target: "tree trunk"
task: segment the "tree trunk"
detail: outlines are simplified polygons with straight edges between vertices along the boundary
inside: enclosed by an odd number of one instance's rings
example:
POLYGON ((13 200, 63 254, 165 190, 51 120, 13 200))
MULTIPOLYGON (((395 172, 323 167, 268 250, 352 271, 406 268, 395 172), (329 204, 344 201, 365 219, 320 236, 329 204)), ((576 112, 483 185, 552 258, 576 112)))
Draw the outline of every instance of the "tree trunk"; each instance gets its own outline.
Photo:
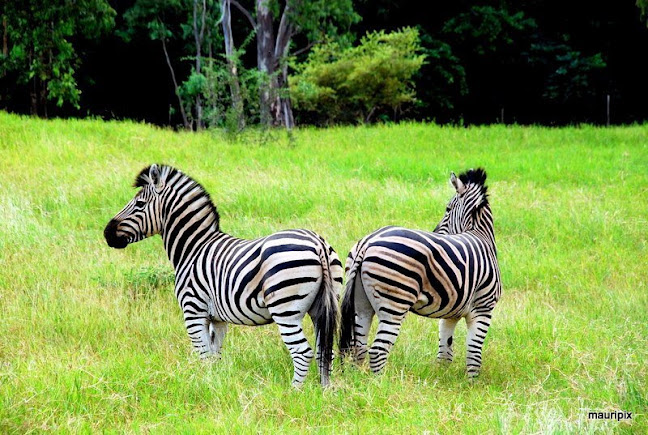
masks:
POLYGON ((3 17, 3 47, 2 52, 4 57, 8 56, 8 38, 7 21, 6 17, 3 17))
POLYGON ((286 63, 284 62, 281 68, 281 72, 278 78, 277 83, 276 96, 272 105, 272 111, 274 119, 274 123, 277 125, 282 125, 291 130, 294 126, 294 120, 290 98, 288 94, 288 68, 286 63))
POLYGON ((48 118, 47 97, 48 93, 47 90, 47 86, 45 82, 40 81, 40 105, 42 109, 42 117, 46 119, 48 118))
POLYGON ((232 108, 237 118, 237 125, 239 130, 245 129, 245 119, 237 68, 237 60, 234 51, 234 46, 231 22, 230 0, 223 0, 221 4, 222 12, 222 25, 227 66, 229 75, 229 84, 232 102, 232 108))
POLYGON ((282 125, 288 129, 294 128, 295 122, 292 111, 292 107, 288 93, 288 63, 286 62, 294 29, 293 25, 290 21, 290 3, 286 3, 277 32, 277 38, 274 45, 273 59, 274 63, 275 79, 272 83, 273 87, 272 96, 271 111, 274 125, 282 125))
POLYGON ((177 82, 174 70, 172 65, 170 59, 166 45, 166 42, 164 38, 161 39, 163 49, 168 67, 172 78, 175 93, 177 97, 182 118, 185 129, 191 130, 191 125, 188 120, 181 97, 179 92, 179 88, 177 82))
POLYGON ((32 80, 32 88, 30 91, 30 115, 35 116, 39 116, 38 112, 38 108, 39 94, 37 90, 38 89, 37 80, 38 80, 35 75, 32 80))
POLYGON ((277 125, 282 125, 289 129, 294 128, 294 119, 292 111, 291 102, 288 93, 288 69, 287 58, 290 46, 291 39, 294 32, 294 25, 289 21, 290 3, 287 2, 280 21, 275 44, 274 57, 276 64, 275 68, 280 71, 277 78, 276 89, 274 93, 273 108, 274 123, 277 125))
POLYGON ((262 125, 270 126, 272 122, 271 112, 272 94, 276 87, 276 82, 275 69, 276 61, 274 54, 273 19, 268 0, 256 0, 257 16, 256 22, 257 24, 257 60, 258 70, 263 74, 262 81, 259 86, 260 110, 260 120, 262 125))

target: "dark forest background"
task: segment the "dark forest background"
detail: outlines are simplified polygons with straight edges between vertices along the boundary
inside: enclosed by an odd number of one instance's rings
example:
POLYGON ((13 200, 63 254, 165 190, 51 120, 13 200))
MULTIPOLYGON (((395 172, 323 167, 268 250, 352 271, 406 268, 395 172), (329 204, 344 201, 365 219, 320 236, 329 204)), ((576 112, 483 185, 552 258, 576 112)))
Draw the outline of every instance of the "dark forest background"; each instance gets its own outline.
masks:
MULTIPOLYGON (((287 55, 274 60, 274 70, 281 93, 276 102, 280 110, 283 99, 290 99, 287 82, 308 60, 308 54, 320 44, 335 42, 340 47, 357 46, 364 35, 380 30, 390 32, 413 27, 418 35, 417 54, 424 56, 424 62, 411 78, 417 100, 384 105, 363 120, 368 122, 411 119, 460 124, 506 123, 560 125, 583 122, 596 124, 645 122, 648 118, 648 61, 648 29, 641 9, 642 1, 607 2, 542 0, 425 2, 409 0, 338 0, 330 2, 267 1, 271 29, 278 35, 287 6, 303 15, 294 15, 287 55), (281 71, 287 71, 283 83, 281 71)), ((191 92, 192 86, 225 87, 228 75, 205 73, 208 64, 230 72, 223 50, 223 2, 108 0, 87 0, 7 1, 1 6, 3 47, 0 57, 0 110, 43 116, 124 118, 177 127, 183 125, 177 94, 158 33, 164 37, 168 56, 185 99, 192 99, 186 110, 205 105, 205 93, 191 92), (196 76, 195 33, 191 30, 193 7, 206 15, 206 28, 201 56, 203 70, 196 76), (47 50, 42 50, 42 44, 52 44, 47 50)), ((251 29, 251 19, 261 27, 259 1, 227 2, 241 81, 244 73, 257 69, 259 36, 251 29)), ((323 119, 304 109, 303 105, 295 107, 295 124, 322 124, 355 121, 351 119, 323 119)), ((248 123, 263 122, 262 110, 258 108, 248 123)), ((193 125, 209 126, 194 115, 193 125)))

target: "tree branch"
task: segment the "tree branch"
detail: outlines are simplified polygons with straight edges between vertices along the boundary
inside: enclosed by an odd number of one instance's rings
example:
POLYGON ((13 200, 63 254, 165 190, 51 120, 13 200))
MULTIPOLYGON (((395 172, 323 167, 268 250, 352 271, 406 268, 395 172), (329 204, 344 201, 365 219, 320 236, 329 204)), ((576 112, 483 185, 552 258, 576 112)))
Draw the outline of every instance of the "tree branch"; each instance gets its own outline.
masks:
POLYGON ((297 56, 307 51, 313 47, 314 46, 323 42, 322 40, 318 40, 310 43, 304 47, 300 49, 293 52, 293 56, 297 56))
POLYGON ((235 0, 230 0, 230 3, 240 10, 249 21, 253 29, 255 30, 257 29, 257 25, 254 19, 250 13, 239 3, 235 0))
POLYGON ((204 39, 204 34, 206 25, 206 21, 207 9, 206 0, 202 0, 202 16, 200 34, 200 38, 201 44, 204 39))
POLYGON ((275 45, 275 52, 274 54, 277 61, 281 60, 287 53, 288 46, 293 35, 293 26, 288 17, 290 9, 290 4, 287 2, 284 8, 277 33, 275 45))
POLYGON ((162 46, 165 56, 168 67, 169 68, 174 86, 174 90, 178 100, 180 110, 183 120, 184 127, 189 130, 191 128, 186 114, 182 100, 179 93, 179 89, 174 70, 168 52, 166 45, 166 41, 164 37, 161 38, 162 46))

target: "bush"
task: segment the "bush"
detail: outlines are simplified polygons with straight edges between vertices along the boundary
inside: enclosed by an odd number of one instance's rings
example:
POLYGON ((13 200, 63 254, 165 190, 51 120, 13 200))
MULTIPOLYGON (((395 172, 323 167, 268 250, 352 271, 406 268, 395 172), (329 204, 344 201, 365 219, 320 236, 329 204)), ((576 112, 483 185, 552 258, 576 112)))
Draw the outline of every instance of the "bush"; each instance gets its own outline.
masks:
POLYGON ((365 35, 358 46, 344 49, 338 43, 326 43, 315 48, 303 64, 296 66, 297 73, 291 77, 290 92, 296 111, 318 123, 327 123, 370 122, 378 117, 396 117, 404 106, 416 102, 413 76, 417 73, 423 64, 425 56, 420 54, 421 50, 418 31, 410 27, 390 33, 375 32, 365 35))

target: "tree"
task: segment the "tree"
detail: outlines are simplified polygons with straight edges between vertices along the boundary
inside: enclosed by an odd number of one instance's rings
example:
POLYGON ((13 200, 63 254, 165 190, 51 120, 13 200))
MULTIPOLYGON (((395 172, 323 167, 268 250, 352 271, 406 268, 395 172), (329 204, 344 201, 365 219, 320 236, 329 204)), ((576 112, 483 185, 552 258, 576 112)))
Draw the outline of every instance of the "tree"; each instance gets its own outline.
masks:
POLYGON ((596 89, 592 85, 594 72, 607 66, 599 53, 587 56, 563 43, 544 42, 532 44, 528 58, 531 65, 541 69, 544 80, 542 96, 546 100, 560 104, 564 104, 573 99, 579 99, 592 95, 596 89))
POLYGON ((359 121, 369 123, 379 114, 388 108, 395 117, 404 105, 416 102, 413 77, 423 64, 425 56, 420 54, 421 50, 417 29, 407 28, 387 34, 382 31, 367 34, 358 46, 344 49, 337 43, 330 43, 315 47, 305 63, 298 67, 297 74, 292 77, 291 92, 297 108, 310 114, 320 121, 326 123, 359 121))
POLYGON ((134 4, 124 15, 126 26, 120 33, 124 39, 130 40, 136 31, 146 30, 150 39, 154 41, 160 41, 161 46, 172 81, 182 120, 185 129, 191 129, 191 124, 181 94, 179 85, 172 60, 169 54, 168 41, 181 33, 180 29, 171 29, 171 23, 180 23, 178 16, 182 10, 182 0, 136 0, 134 4))
POLYGON ((295 36, 299 34, 303 35, 308 42, 306 48, 325 37, 334 35, 347 31, 351 25, 359 20, 359 16, 353 12, 352 0, 284 0, 255 0, 255 17, 236 0, 230 0, 231 4, 238 8, 248 20, 257 37, 257 67, 264 79, 259 88, 260 110, 261 123, 265 125, 281 125, 291 128, 294 124, 291 102, 287 94, 288 86, 288 59, 290 55, 291 44, 295 36), (275 37, 275 20, 280 16, 276 30, 275 37))
POLYGON ((449 44, 433 37, 420 28, 422 52, 425 56, 426 61, 416 75, 416 86, 421 102, 416 106, 417 114, 426 114, 436 120, 448 120, 455 107, 457 100, 468 93, 465 69, 449 44))
POLYGON ((2 15, 3 45, 0 60, 0 78, 12 73, 16 75, 18 82, 29 87, 31 114, 48 117, 47 101, 55 101, 57 106, 69 103, 79 109, 80 91, 77 86, 76 71, 81 62, 74 45, 75 37, 96 38, 110 30, 114 25, 115 12, 105 0, 4 0, 0 9, 2 15))

